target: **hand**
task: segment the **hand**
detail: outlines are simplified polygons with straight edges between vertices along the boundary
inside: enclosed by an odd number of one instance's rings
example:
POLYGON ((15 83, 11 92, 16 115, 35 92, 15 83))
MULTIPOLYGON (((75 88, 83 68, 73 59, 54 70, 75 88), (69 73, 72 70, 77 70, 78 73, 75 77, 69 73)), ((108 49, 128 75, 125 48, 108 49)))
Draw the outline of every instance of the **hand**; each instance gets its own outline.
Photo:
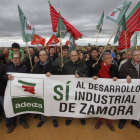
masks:
POLYGON ((98 76, 93 76, 93 79, 96 80, 97 80, 98 76))
POLYGON ((117 77, 113 77, 113 81, 117 81, 118 78, 117 77))
POLYGON ((8 77, 8 79, 12 81, 13 79, 14 81, 14 76, 11 75, 13 74, 9 74, 8 77))
POLYGON ((52 74, 48 72, 46 74, 47 77, 50 77, 52 74))
POLYGON ((93 69, 97 63, 96 63, 92 65, 93 69))
POLYGON ((33 68, 32 67, 31 72, 33 72, 33 68))
POLYGON ((61 70, 63 68, 64 64, 62 64, 61 66, 61 70))
POLYGON ((79 75, 77 74, 74 75, 76 76, 74 77, 79 78, 79 75))
POLYGON ((131 77, 129 75, 125 78, 127 79, 127 83, 131 83, 131 77))

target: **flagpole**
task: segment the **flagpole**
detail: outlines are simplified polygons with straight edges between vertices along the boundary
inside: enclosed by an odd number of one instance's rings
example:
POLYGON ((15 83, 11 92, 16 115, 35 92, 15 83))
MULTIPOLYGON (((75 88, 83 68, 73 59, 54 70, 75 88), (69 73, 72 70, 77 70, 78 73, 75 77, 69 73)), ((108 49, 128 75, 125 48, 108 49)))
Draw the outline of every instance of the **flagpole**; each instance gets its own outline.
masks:
POLYGON ((136 45, 136 50, 137 48, 137 43, 136 45))
POLYGON ((128 57, 127 48, 127 42, 126 31, 125 32, 125 36, 126 48, 126 53, 127 59, 128 61, 128 57))
POLYGON ((95 46, 95 48, 97 43, 98 37, 100 30, 101 24, 99 27, 97 38, 96 41, 95 46))
POLYGON ((31 58, 29 51, 28 45, 27 41, 26 43, 27 47, 29 56, 31 67, 33 69, 31 58))
POLYGON ((60 32, 60 41, 61 53, 61 58, 62 64, 63 66, 63 61, 62 50, 62 46, 61 33, 61 29, 60 32))
POLYGON ((103 51, 100 55, 99 59, 98 59, 96 63, 97 65, 99 61, 107 46, 115 33, 118 27, 118 24, 112 35, 108 42, 103 51))

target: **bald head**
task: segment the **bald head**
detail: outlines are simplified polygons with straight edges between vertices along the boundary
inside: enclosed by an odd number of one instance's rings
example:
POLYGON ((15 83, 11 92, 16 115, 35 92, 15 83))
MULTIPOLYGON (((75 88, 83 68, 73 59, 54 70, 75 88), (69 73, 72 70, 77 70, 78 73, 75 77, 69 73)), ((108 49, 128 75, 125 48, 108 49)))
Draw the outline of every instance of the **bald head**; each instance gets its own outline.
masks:
POLYGON ((71 51, 71 61, 76 62, 79 58, 79 56, 76 50, 72 50, 74 51, 71 51))

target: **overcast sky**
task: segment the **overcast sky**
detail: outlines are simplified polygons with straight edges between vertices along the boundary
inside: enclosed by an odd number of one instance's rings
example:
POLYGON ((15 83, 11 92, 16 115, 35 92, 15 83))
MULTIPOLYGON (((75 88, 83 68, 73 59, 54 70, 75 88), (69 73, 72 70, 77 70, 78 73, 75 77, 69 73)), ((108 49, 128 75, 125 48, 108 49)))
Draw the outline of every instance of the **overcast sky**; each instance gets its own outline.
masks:
MULTIPOLYGON (((99 36, 98 40, 97 45, 106 45, 113 32, 117 25, 113 22, 107 19, 106 18, 107 15, 123 2, 122 0, 50 0, 50 1, 52 5, 57 11, 58 12, 60 11, 62 16, 71 24, 78 30, 83 34, 83 38, 75 42, 79 45, 86 45, 90 42, 93 46, 94 45, 96 41, 98 30, 94 27, 97 25, 101 15, 103 11, 105 12, 105 16, 104 20, 103 29, 99 36)), ((48 0, 0 0, 0 47, 6 47, 4 46, 10 47, 13 42, 16 42, 23 46, 27 45, 23 42, 18 10, 17 4, 18 4, 26 17, 30 22, 35 29, 36 34, 45 38, 47 42, 53 34, 51 22, 50 9, 48 2, 48 0)), ((131 12, 138 2, 138 0, 133 0, 126 14, 126 18, 130 12, 131 12)), ((69 38, 69 33, 65 39, 63 39, 63 45, 69 38)), ((138 31, 138 45, 140 45, 140 34, 138 31)), ((110 43, 114 45, 113 43, 114 37, 113 38, 110 43)), ((30 41, 28 44, 30 45, 30 41)), ((114 44, 117 45, 119 44, 114 44)))

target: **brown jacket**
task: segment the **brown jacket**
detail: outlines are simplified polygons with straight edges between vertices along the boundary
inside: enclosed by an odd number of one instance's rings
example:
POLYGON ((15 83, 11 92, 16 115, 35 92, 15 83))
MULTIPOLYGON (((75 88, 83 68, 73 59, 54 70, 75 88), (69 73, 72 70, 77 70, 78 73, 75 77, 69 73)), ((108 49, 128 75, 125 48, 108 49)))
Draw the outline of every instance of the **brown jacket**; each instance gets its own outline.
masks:
POLYGON ((139 79, 140 77, 140 68, 139 71, 139 77, 136 69, 131 62, 131 60, 129 60, 122 65, 120 70, 119 71, 119 78, 121 79, 125 79, 128 75, 133 79, 139 79))

